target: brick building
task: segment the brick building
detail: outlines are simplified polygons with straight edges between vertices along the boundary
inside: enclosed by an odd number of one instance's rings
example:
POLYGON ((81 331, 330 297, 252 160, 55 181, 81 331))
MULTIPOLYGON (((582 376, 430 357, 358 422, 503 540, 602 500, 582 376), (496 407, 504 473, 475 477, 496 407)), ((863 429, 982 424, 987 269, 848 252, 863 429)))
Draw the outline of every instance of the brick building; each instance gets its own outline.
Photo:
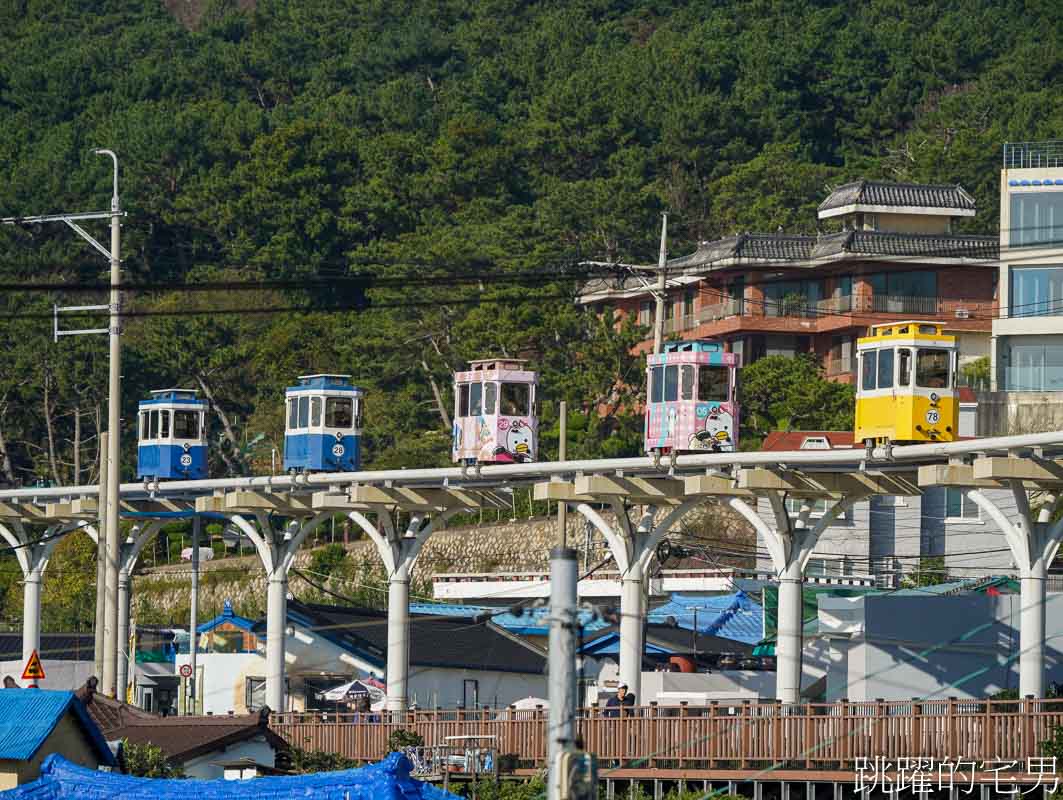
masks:
MULTIPOLYGON (((954 232, 954 221, 975 215, 975 201, 962 187, 860 181, 837 187, 819 207, 820 224, 841 230, 817 235, 747 233, 700 244, 694 253, 667 261, 668 286, 665 313, 665 335, 722 340, 748 364, 766 355, 813 352, 821 359, 828 377, 843 382, 854 381, 856 338, 865 334, 869 325, 914 318, 945 323, 948 332, 959 337, 960 365, 989 355, 992 321, 997 308, 998 236, 954 232)), ((654 310, 652 290, 656 269, 649 267, 621 281, 600 278, 585 285, 579 302, 600 312, 611 309, 652 327, 654 310)))

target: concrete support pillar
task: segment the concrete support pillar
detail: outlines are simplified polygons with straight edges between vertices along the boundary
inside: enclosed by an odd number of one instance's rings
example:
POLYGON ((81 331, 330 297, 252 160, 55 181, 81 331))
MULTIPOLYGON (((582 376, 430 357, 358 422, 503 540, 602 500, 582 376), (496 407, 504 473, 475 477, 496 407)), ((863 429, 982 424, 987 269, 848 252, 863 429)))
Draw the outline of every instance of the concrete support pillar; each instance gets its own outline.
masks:
POLYGON ((266 704, 273 712, 282 712, 286 711, 285 698, 285 658, 287 583, 286 574, 275 573, 268 576, 267 611, 266 675, 266 704))
POLYGON ((389 576, 388 593, 388 628, 386 674, 386 707, 388 711, 405 711, 408 693, 409 659, 410 650, 409 643, 409 563, 403 562, 395 573, 389 576))
POLYGON ((409 693, 410 627, 409 616, 409 584, 412 568, 424 544, 435 529, 455 514, 473 510, 462 506, 439 511, 427 522, 423 512, 415 513, 411 518, 404 534, 398 533, 391 516, 391 506, 378 505, 373 507, 376 523, 360 512, 351 512, 348 517, 359 526, 375 544, 389 579, 388 634, 386 673, 387 711, 399 712, 406 711, 409 693))
POLYGON ((979 489, 967 490, 968 497, 978 505, 983 512, 993 520, 1004 534, 1019 571, 1020 587, 1020 614, 1019 697, 1043 698, 1045 694, 1045 616, 1047 567, 1055 557, 1063 537, 1063 518, 1058 519, 1063 497, 1049 494, 1040 509, 1035 513, 1031 511, 1027 492, 1021 482, 1014 482, 1011 488, 1016 510, 1011 514, 1004 512, 979 489))
POLYGON ((641 688, 641 677, 644 646, 646 591, 644 570, 632 569, 623 576, 620 609, 619 677, 622 683, 626 684, 638 703, 642 703, 641 688))
POLYGON ((636 705, 645 703, 641 693, 641 681, 647 596, 646 575, 658 545, 675 524, 692 509, 705 501, 704 496, 686 500, 671 508, 659 523, 655 522, 657 514, 657 508, 648 507, 637 525, 633 525, 626 508, 618 498, 610 503, 617 522, 614 526, 609 525, 595 509, 586 504, 577 505, 577 510, 586 520, 603 534, 621 574, 622 583, 620 633, 620 678, 635 698, 636 705))
MULTIPOLYGON (((23 614, 22 651, 23 663, 25 664, 35 649, 39 654, 40 642, 41 588, 43 565, 38 565, 24 576, 23 589, 23 614)), ((31 679, 25 684, 29 686, 36 685, 36 681, 31 679)))
POLYGON ((770 554, 777 575, 780 581, 777 621, 776 659, 776 699, 783 703, 791 704, 800 703, 803 639, 803 579, 805 567, 821 534, 840 516, 866 496, 860 495, 843 498, 834 502, 821 518, 810 524, 812 498, 805 498, 796 517, 791 518, 782 492, 772 490, 764 493, 771 506, 774 525, 770 524, 741 498, 732 497, 727 502, 755 528, 770 554))
POLYGON ((123 568, 119 571, 118 580, 117 633, 118 655, 116 667, 116 686, 117 698, 122 702, 127 702, 130 671, 130 661, 132 654, 129 647, 130 629, 130 597, 131 593, 130 584, 131 580, 128 571, 123 568))

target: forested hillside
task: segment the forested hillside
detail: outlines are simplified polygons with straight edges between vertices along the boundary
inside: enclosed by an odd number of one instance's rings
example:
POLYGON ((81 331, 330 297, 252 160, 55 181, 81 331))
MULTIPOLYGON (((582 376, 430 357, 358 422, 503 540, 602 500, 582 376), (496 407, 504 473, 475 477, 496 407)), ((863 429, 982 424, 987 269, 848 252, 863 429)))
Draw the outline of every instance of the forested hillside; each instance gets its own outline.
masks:
MULTIPOLYGON (((638 331, 619 332, 573 307, 573 266, 580 258, 655 260, 660 211, 670 211, 671 252, 686 253, 697 240, 741 230, 814 230, 816 205, 831 184, 860 177, 963 183, 981 207, 972 229, 994 230, 1001 142, 1063 136, 1060 14, 1053 2, 826 2, 587 0, 533 3, 498 0, 266 0, 257 3, 217 2, 172 14, 161 0, 3 0, 0 57, 0 216, 108 208, 110 165, 89 148, 111 146, 121 158, 126 281, 151 288, 127 293, 125 418, 149 388, 191 385, 214 400, 212 470, 218 475, 264 468, 280 443, 282 390, 298 373, 349 372, 368 389, 368 464, 424 466, 447 460, 450 370, 468 358, 500 353, 527 356, 542 373, 545 395, 588 411, 602 406, 615 412, 578 418, 570 455, 630 453, 641 432, 609 387, 640 384, 641 366, 626 354, 638 331), (350 276, 373 276, 369 309, 361 310, 350 276), (234 283, 226 290, 193 292, 185 284, 234 283)), ((0 334, 0 480, 18 485, 41 477, 62 484, 95 479, 96 433, 106 390, 106 342, 102 336, 51 340, 52 302, 102 302, 99 294, 18 289, 26 283, 93 284, 106 276, 106 262, 61 224, 34 229, 0 228, 0 280, 5 286, 0 334)))

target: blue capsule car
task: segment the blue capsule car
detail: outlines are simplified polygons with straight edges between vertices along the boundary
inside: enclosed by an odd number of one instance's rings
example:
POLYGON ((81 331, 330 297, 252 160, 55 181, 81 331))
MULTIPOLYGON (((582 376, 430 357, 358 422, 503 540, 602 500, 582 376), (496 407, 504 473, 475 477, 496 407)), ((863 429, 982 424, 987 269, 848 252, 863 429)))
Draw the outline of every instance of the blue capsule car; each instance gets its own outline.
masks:
POLYGON ((142 479, 192 480, 207 478, 207 442, 205 425, 208 403, 198 398, 196 390, 166 389, 151 392, 152 398, 139 402, 138 421, 138 451, 137 476, 142 479))
POLYGON ((326 471, 330 472, 355 471, 360 468, 360 447, 363 391, 351 383, 349 375, 318 374, 299 377, 299 384, 286 390, 287 411, 283 467, 288 472, 326 471))

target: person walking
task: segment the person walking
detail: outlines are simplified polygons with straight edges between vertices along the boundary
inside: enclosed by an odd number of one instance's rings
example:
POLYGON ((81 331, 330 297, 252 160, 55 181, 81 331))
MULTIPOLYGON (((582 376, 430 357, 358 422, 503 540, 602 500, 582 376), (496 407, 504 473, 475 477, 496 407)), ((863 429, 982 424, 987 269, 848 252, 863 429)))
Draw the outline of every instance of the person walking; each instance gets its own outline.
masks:
POLYGON ((635 694, 629 693, 627 684, 621 683, 617 688, 616 695, 608 699, 603 716, 613 718, 629 715, 624 709, 631 709, 635 704, 635 694))

